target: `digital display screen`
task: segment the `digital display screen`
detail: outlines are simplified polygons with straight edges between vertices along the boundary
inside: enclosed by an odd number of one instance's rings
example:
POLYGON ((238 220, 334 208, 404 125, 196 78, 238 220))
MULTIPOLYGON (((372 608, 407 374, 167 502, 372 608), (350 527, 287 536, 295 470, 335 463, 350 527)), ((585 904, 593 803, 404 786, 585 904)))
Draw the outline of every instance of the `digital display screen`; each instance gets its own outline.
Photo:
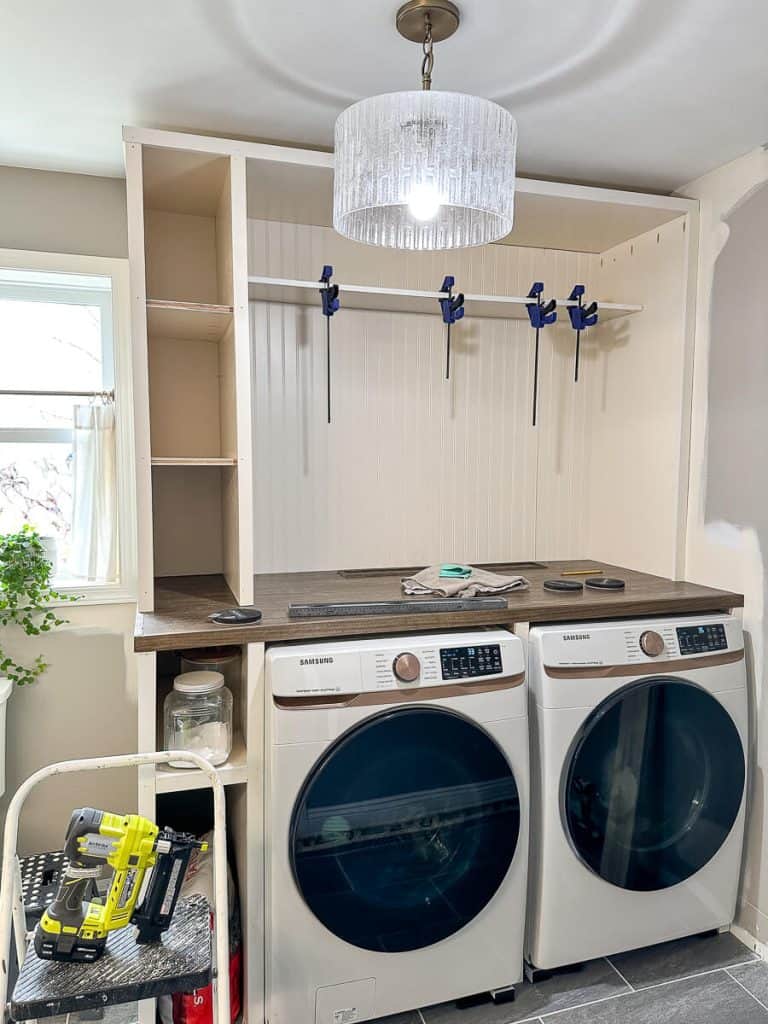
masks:
POLYGON ((718 623, 705 625, 685 627, 678 627, 676 631, 681 655, 701 653, 727 649, 727 643, 724 624, 718 623))
POLYGON ((442 676, 443 680, 453 680, 502 673, 501 647, 497 644, 466 647, 448 648, 440 650, 442 676))

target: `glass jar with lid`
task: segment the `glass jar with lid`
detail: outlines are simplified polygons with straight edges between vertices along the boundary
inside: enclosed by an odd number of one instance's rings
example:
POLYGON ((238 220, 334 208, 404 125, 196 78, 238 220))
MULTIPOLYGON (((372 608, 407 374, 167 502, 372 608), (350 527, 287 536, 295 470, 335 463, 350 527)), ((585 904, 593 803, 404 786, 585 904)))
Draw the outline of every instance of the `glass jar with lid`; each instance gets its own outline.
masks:
MULTIPOLYGON (((166 696, 164 704, 164 732, 166 749, 170 751, 192 751, 207 759, 215 766, 225 762, 230 755, 232 744, 232 717, 233 699, 231 691, 226 687, 223 673, 210 671, 194 671, 184 673, 175 677, 172 691, 166 696)), ((190 767, 189 763, 180 759, 169 762, 174 767, 190 767)))
POLYGON ((195 671, 213 671, 222 673, 226 685, 237 694, 241 671, 241 651, 240 647, 222 646, 211 647, 186 650, 180 652, 180 672, 185 673, 195 671))

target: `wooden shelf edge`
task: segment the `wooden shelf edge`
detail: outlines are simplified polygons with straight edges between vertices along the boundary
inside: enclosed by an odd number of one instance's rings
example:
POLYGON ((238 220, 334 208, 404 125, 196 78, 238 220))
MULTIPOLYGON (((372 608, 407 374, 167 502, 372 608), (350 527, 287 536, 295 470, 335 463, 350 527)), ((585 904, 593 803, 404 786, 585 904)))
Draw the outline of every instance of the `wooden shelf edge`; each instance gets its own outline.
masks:
POLYGON ((146 304, 146 316, 148 330, 150 337, 170 338, 217 343, 221 340, 234 322, 234 314, 233 307, 229 305, 158 299, 147 299, 146 304))
POLYGON ((237 466, 237 458, 219 457, 188 457, 151 457, 151 465, 154 467, 210 467, 237 466))
MULTIPOLYGON (((179 792, 207 788, 208 784, 202 773, 197 768, 175 768, 168 766, 157 766, 155 773, 155 788, 158 793, 179 792)), ((217 769, 224 786, 246 783, 248 774, 247 761, 247 752, 242 735, 236 731, 233 740, 232 749, 229 760, 217 769)))
POLYGON ((167 310, 206 314, 229 315, 233 314, 233 306, 220 304, 202 303, 180 300, 169 300, 148 298, 146 302, 147 308, 153 310, 167 310))
MULTIPOLYGON (((439 314, 438 300, 445 297, 439 292, 351 284, 345 285, 339 282, 342 308, 386 312, 439 314)), ((273 302, 295 305, 313 305, 320 309, 318 282, 249 275, 249 298, 253 301, 273 302)), ((531 302, 530 297, 466 293, 465 308, 469 317, 500 319, 528 319, 527 304, 531 302)), ((598 310, 602 322, 642 312, 643 306, 603 301, 598 300, 598 310)), ((570 326, 566 310, 578 304, 571 299, 557 299, 557 308, 561 314, 555 325, 570 326)))

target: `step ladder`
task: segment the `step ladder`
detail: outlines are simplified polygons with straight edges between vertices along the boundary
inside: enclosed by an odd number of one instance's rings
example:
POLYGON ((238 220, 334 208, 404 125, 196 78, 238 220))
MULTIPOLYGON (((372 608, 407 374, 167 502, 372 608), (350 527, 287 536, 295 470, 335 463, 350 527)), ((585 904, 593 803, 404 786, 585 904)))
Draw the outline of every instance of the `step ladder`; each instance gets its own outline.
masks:
POLYGON ((11 800, 6 817, 0 884, 0 1008, 6 1008, 12 1021, 37 1019, 205 987, 212 981, 214 986, 214 1024, 230 1024, 228 969, 229 960, 225 790, 217 769, 200 755, 185 751, 184 758, 206 776, 213 792, 214 922, 215 957, 211 941, 210 908, 204 897, 197 895, 180 899, 170 927, 160 942, 138 946, 130 927, 109 934, 105 954, 93 964, 70 964, 38 959, 27 933, 20 861, 17 854, 18 824, 22 807, 32 789, 46 779, 64 774, 167 763, 179 760, 179 751, 121 755, 58 762, 40 769, 21 785, 11 800), (9 1004, 8 993, 12 939, 20 972, 9 1004))

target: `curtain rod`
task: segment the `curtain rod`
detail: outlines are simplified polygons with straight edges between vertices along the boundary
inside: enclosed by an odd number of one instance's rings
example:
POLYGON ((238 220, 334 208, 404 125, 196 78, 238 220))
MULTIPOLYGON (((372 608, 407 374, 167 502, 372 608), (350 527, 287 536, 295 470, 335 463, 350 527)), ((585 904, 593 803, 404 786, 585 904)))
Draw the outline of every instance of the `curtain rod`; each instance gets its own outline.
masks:
POLYGON ((68 391, 46 390, 24 390, 0 389, 0 396, 28 396, 51 397, 99 397, 105 399, 114 399, 115 394, 114 389, 98 390, 72 390, 68 391))

